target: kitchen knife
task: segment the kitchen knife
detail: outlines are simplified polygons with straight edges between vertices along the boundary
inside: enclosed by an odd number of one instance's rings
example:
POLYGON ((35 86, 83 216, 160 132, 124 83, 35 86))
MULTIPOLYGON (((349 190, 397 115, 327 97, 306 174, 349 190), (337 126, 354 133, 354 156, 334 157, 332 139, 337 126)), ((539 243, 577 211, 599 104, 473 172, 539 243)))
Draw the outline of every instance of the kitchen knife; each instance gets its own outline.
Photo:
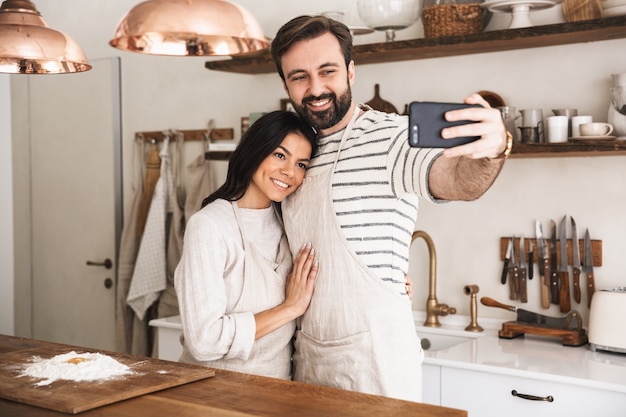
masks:
POLYGON ((560 288, 559 295, 560 312, 566 313, 570 311, 571 307, 570 301, 569 278, 568 256, 567 249, 567 240, 566 233, 567 223, 566 225, 567 215, 565 215, 560 223, 559 228, 560 254, 559 277, 560 288))
POLYGON ((512 300, 517 300, 519 297, 519 269, 516 257, 515 244, 514 246, 515 236, 511 240, 512 243, 511 248, 511 256, 509 262, 509 288, 510 292, 509 297, 512 300))
POLYGON ((579 305, 581 300, 580 277, 582 267, 580 257, 580 251, 578 238, 577 231, 577 227, 574 218, 570 216, 572 235, 572 250, 573 282, 573 293, 574 299, 579 305))
POLYGON ((585 233, 583 251, 584 249, 584 258, 583 263, 582 270, 586 275, 586 282, 588 303, 587 304, 590 309, 591 300, 595 289, 593 269, 593 261, 591 241, 589 232, 588 228, 585 233))
POLYGON ((524 236, 522 235, 519 242, 519 250, 520 254, 519 258, 520 260, 519 264, 518 283, 518 288, 519 298, 522 303, 528 303, 527 294, 527 266, 525 250, 525 245, 524 236))
POLYGON ((532 239, 529 243, 528 264, 528 280, 532 280, 534 273, 534 245, 532 239))
POLYGON ((540 220, 536 220, 535 224, 538 258, 538 266, 540 277, 540 284, 541 304, 542 308, 547 309, 550 307, 550 297, 548 281, 550 274, 549 256, 546 242, 543 236, 542 224, 540 220))
POLYGON ((481 302, 484 306, 501 308, 513 312, 517 313, 517 322, 550 328, 559 329, 566 329, 571 330, 575 329, 580 330, 582 327, 582 319, 580 314, 575 310, 571 310, 569 313, 562 317, 553 317, 544 315, 523 309, 514 306, 501 303, 489 297, 482 297, 481 302))
POLYGON ((557 231, 556 224, 553 219, 550 222, 552 231, 550 253, 550 274, 549 278, 551 301, 552 304, 559 304, 558 272, 557 255, 557 231))
POLYGON ((512 245, 512 240, 509 240, 506 251, 505 256, 502 273, 501 276, 501 282, 504 286, 506 283, 511 255, 512 245))

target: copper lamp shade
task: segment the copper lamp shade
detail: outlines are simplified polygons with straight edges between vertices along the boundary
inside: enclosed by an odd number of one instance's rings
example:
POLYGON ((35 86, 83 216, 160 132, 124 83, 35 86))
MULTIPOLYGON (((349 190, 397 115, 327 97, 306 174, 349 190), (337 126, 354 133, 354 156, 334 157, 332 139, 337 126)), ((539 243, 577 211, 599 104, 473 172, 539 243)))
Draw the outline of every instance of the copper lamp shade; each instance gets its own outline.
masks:
POLYGON ((258 22, 247 10, 233 3, 223 0, 148 0, 137 5, 124 17, 118 26, 110 45, 122 50, 155 55, 188 56, 236 55, 267 49, 269 44, 258 22))
POLYGON ((0 72, 16 74, 51 74, 70 73, 86 71, 92 68, 88 63, 85 55, 77 43, 64 33, 49 28, 32 2, 28 0, 5 0, 0 7, 0 72))

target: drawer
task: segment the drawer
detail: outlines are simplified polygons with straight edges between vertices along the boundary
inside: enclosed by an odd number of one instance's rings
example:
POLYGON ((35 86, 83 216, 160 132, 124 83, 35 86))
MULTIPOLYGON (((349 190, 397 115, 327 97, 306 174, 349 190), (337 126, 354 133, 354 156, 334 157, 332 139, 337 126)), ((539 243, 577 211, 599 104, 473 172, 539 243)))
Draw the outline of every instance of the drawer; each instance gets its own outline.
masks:
POLYGON ((553 417, 557 416, 578 417, 622 417, 626 415, 626 394, 618 392, 548 381, 452 368, 441 367, 441 405, 454 408, 469 410, 469 417, 500 417, 504 415, 508 417, 553 417), (519 394, 543 398, 551 397, 553 401, 532 400, 513 395, 513 390, 519 394))

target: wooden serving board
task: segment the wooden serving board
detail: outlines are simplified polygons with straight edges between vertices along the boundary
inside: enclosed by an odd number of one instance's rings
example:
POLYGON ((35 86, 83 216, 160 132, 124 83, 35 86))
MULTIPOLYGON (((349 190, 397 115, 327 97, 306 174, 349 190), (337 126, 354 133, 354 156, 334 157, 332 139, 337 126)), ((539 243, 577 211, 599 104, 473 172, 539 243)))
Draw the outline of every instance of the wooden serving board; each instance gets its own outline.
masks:
POLYGON ((135 373, 102 381, 80 382, 65 380, 57 380, 46 386, 35 386, 39 379, 20 375, 26 365, 31 364, 35 357, 45 359, 73 351, 77 353, 98 352, 98 350, 51 344, 49 345, 22 349, 6 352, 0 351, 0 398, 71 414, 75 414, 105 405, 214 376, 215 372, 211 368, 111 352, 101 352, 130 367, 135 373))

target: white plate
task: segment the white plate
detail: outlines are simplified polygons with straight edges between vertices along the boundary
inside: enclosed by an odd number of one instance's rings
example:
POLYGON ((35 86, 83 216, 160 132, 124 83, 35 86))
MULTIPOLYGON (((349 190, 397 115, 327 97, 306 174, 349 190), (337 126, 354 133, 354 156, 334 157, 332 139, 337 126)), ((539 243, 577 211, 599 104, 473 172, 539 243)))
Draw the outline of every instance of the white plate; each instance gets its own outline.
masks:
POLYGON ((607 8, 604 9, 604 16, 607 17, 615 16, 626 15, 626 5, 622 5, 624 6, 619 6, 607 8))
POLYGON ((563 1, 561 0, 494 0, 486 2, 480 3, 480 7, 486 8, 492 11, 501 11, 510 12, 514 6, 519 6, 526 5, 533 9, 542 9, 549 8, 561 3, 563 1))

